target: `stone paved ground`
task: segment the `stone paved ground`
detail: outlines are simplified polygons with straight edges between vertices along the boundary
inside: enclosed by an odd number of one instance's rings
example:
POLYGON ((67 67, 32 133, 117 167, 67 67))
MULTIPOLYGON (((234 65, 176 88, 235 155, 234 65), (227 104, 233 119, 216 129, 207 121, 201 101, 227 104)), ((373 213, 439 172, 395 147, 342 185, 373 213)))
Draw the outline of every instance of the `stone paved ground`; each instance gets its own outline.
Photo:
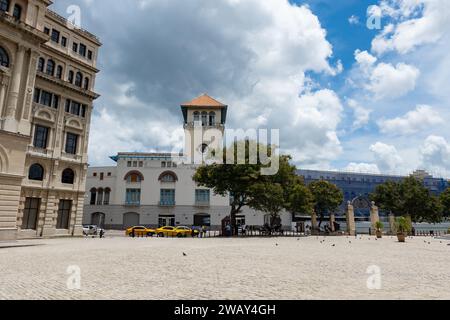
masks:
POLYGON ((322 243, 323 238, 233 239, 133 239, 122 237, 112 237, 104 239, 61 239, 22 241, 15 243, 25 247, 0 248, 0 299, 335 299, 450 299, 450 241, 427 238, 417 238, 405 244, 397 243, 394 238, 386 237, 380 242, 366 236, 357 240, 353 238, 328 238, 322 243), (367 289, 367 267, 375 265, 381 269, 381 290, 371 290, 367 289), (66 284, 69 276, 66 272, 69 266, 78 266, 81 272, 81 288, 69 290, 66 284))

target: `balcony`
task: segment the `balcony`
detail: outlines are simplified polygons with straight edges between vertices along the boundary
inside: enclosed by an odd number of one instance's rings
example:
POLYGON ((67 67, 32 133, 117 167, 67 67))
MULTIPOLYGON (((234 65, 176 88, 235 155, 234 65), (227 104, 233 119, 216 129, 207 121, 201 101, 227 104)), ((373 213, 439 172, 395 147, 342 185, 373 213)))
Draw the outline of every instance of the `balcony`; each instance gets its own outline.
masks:
MULTIPOLYGON (((217 123, 212 125, 208 124, 203 126, 198 126, 201 127, 205 130, 210 129, 216 129, 220 130, 224 129, 225 126, 223 124, 219 124, 217 123)), ((195 123, 193 122, 189 122, 184 124, 184 129, 192 129, 195 127, 195 123)))
POLYGON ((39 156, 43 157, 52 158, 53 151, 48 149, 39 148, 34 146, 28 146, 27 154, 34 156, 39 156))
POLYGON ((176 205, 176 202, 174 201, 168 200, 166 201, 161 201, 159 202, 159 206, 164 207, 172 207, 176 205))
POLYGON ((71 154, 63 152, 62 155, 62 159, 67 161, 76 162, 80 162, 82 161, 82 157, 81 155, 71 154))
POLYGON ((195 201, 195 206, 198 207, 210 207, 210 202, 208 201, 195 201))

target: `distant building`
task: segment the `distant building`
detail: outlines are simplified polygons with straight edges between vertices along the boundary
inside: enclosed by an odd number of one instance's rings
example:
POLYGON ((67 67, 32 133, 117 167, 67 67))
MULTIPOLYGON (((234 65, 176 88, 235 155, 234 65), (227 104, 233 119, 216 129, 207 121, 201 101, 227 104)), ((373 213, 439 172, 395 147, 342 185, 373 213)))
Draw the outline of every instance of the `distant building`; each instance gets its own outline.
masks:
MULTIPOLYGON (((304 178, 306 184, 316 181, 324 180, 334 184, 340 188, 344 195, 344 201, 340 208, 340 214, 344 213, 345 207, 348 201, 352 201, 357 198, 364 200, 363 202, 368 203, 369 195, 375 191, 376 187, 389 181, 400 182, 406 177, 404 176, 400 176, 376 174, 353 173, 347 172, 308 170, 298 170, 297 173, 304 178)), ((447 180, 433 177, 424 170, 418 170, 413 173, 412 176, 419 178, 423 181, 425 187, 428 188, 433 195, 438 195, 444 191, 450 186, 449 182, 447 180)), ((359 216, 369 216, 369 207, 363 206, 359 208, 355 208, 355 214, 359 216)))

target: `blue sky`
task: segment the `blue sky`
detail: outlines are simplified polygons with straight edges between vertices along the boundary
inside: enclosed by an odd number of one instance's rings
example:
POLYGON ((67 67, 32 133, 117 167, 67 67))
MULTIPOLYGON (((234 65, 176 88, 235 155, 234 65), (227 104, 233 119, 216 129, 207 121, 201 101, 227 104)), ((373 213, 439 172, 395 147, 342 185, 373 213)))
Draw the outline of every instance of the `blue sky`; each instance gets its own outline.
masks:
POLYGON ((193 0, 189 1, 139 0, 60 0, 52 7, 59 13, 67 16, 66 9, 71 4, 80 5, 82 16, 81 25, 99 36, 104 44, 99 59, 100 72, 95 88, 102 96, 96 103, 90 142, 90 161, 92 165, 109 164, 108 156, 120 151, 151 151, 172 150, 180 147, 181 116, 178 105, 206 92, 230 106, 228 128, 280 128, 280 144, 283 151, 292 154, 298 167, 349 171, 406 174, 416 169, 426 169, 434 175, 450 177, 450 133, 445 127, 449 121, 450 45, 450 5, 448 0, 311 0, 307 1, 269 0, 193 0), (369 30, 366 25, 367 18, 380 18, 381 30, 369 30))

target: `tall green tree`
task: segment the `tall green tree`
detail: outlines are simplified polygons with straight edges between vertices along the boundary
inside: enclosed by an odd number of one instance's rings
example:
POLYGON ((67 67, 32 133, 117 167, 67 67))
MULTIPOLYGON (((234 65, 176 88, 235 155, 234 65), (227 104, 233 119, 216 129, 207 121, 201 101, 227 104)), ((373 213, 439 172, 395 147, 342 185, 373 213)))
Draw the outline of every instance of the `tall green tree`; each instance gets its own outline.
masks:
POLYGON ((450 188, 447 188, 440 196, 440 200, 442 207, 444 216, 448 218, 449 216, 450 218, 450 188))
POLYGON ((431 195, 430 191, 423 186, 423 181, 412 176, 406 178, 400 183, 392 182, 388 182, 377 187, 376 191, 371 195, 371 199, 377 203, 380 208, 393 214, 396 216, 409 216, 413 222, 422 222, 437 223, 442 221, 442 206, 438 198, 431 195))
POLYGON ((289 187, 288 192, 288 197, 286 203, 286 210, 290 212, 293 216, 297 213, 300 213, 312 215, 314 208, 314 199, 313 195, 308 187, 304 185, 303 181, 298 181, 289 187))
MULTIPOLYGON (((275 206, 270 206, 269 201, 275 199, 279 193, 280 188, 267 185, 273 183, 277 183, 281 186, 283 182, 283 175, 286 175, 293 170, 285 164, 289 162, 290 157, 272 157, 272 161, 278 161, 280 169, 274 176, 268 176, 262 175, 262 169, 272 164, 264 164, 258 156, 256 161, 250 161, 251 157, 250 150, 251 141, 236 142, 229 148, 223 150, 223 164, 201 165, 193 176, 193 180, 199 185, 212 189, 215 194, 225 196, 230 195, 230 217, 232 226, 235 233, 237 232, 236 219, 236 215, 241 212, 242 208, 247 206, 253 208, 264 208, 266 212, 275 212, 275 206), (227 158, 234 157, 234 159, 238 159, 240 147, 245 149, 244 161, 231 164, 227 163, 227 158), (268 193, 276 191, 271 200, 268 193), (251 162, 257 162, 253 165, 251 162)), ((258 144, 257 149, 267 150, 268 156, 272 155, 271 148, 258 144)))
POLYGON ((324 220, 326 214, 330 213, 335 212, 342 203, 344 198, 341 190, 335 185, 329 182, 325 181, 316 181, 311 183, 308 187, 313 197, 314 206, 314 212, 318 215, 319 219, 319 228, 324 220))
POLYGON ((371 201, 374 201, 382 210, 394 215, 399 216, 401 211, 400 206, 400 184, 396 182, 389 181, 376 187, 375 192, 370 195, 371 201))

